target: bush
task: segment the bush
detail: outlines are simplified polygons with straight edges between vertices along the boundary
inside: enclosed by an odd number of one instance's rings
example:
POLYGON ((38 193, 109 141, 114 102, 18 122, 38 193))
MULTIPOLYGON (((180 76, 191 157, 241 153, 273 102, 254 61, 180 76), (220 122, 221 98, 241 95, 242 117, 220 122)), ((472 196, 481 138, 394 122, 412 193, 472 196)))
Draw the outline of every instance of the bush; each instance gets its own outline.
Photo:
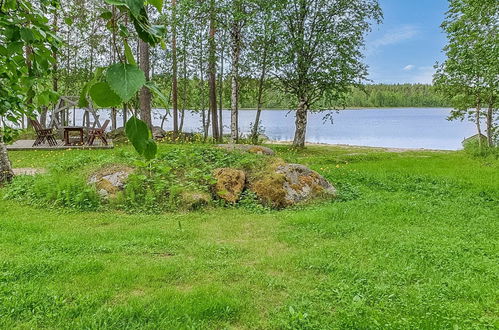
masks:
POLYGON ((490 147, 487 145, 487 141, 482 141, 482 145, 480 147, 479 141, 476 139, 469 141, 464 144, 464 151, 472 157, 481 158, 487 157, 491 157, 495 159, 499 159, 499 146, 494 146, 490 147))

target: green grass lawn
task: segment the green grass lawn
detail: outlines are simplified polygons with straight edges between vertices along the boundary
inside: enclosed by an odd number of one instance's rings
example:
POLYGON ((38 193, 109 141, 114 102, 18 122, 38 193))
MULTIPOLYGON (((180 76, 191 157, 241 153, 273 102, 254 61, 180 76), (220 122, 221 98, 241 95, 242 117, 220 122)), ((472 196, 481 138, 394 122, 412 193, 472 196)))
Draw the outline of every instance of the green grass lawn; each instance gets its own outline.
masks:
MULTIPOLYGON (((127 214, 106 211, 95 213, 35 207, 0 199, 0 328, 131 328, 167 329, 172 328, 251 328, 330 329, 345 328, 440 329, 499 328, 499 164, 497 160, 473 159, 460 152, 420 152, 390 153, 358 148, 315 147, 293 153, 284 146, 272 146, 284 160, 308 165, 333 182, 340 191, 340 200, 281 211, 254 212, 238 208, 211 208, 196 212, 155 215, 127 214)), ((10 152, 14 167, 45 167, 62 159, 90 154, 97 157, 107 157, 122 151, 118 149, 100 151, 10 152)))

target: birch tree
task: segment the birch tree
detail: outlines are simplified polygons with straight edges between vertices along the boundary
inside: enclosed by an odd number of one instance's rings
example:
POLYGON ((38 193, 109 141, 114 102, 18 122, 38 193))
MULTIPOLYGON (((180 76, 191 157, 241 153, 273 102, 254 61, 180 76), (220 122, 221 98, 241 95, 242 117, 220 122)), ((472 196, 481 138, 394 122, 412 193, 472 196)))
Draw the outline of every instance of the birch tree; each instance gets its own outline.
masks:
POLYGON ((361 50, 365 42, 365 36, 374 21, 380 23, 382 16, 381 9, 377 0, 287 0, 283 9, 279 13, 279 20, 282 24, 279 39, 280 46, 275 73, 280 80, 285 91, 293 94, 298 104, 296 112, 294 146, 303 148, 305 143, 308 111, 313 108, 314 104, 325 95, 332 99, 338 98, 347 92, 349 87, 360 83, 367 75, 367 66, 362 62, 363 56, 361 50))

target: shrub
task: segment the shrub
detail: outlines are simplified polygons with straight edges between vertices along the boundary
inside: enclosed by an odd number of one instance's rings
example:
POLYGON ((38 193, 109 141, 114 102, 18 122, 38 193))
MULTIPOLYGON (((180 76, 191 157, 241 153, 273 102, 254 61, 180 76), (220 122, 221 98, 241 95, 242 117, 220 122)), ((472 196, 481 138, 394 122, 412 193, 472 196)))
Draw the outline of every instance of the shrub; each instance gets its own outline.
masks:
POLYGON ((465 153, 466 153, 472 157, 479 158, 491 157, 495 159, 499 159, 499 146, 493 146, 489 147, 486 140, 482 141, 482 145, 480 147, 479 140, 475 139, 464 143, 464 149, 465 153))

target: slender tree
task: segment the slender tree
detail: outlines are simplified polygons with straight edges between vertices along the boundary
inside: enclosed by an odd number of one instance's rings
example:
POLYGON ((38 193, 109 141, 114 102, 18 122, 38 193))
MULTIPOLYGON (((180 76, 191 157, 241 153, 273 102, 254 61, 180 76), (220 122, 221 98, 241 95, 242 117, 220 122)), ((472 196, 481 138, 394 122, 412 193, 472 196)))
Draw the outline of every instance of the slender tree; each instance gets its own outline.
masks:
MULTIPOLYGON (((147 87, 143 86, 140 91, 139 101, 140 103, 140 116, 141 120, 145 122, 150 129, 152 129, 151 106, 151 98, 152 98, 150 90, 147 87)), ((150 81, 150 47, 148 43, 142 40, 139 40, 139 64, 140 69, 144 72, 146 81, 150 81)))
POLYGON ((308 111, 325 95, 331 99, 335 99, 345 94, 350 86, 360 83, 367 75, 367 68, 362 62, 361 48, 364 44, 365 33, 369 31, 372 21, 380 22, 382 16, 380 7, 377 0, 287 0, 284 8, 279 13, 279 19, 282 23, 281 32, 279 37, 280 45, 279 54, 275 73, 279 78, 285 91, 295 96, 298 103, 295 122, 296 126, 295 135, 293 143, 294 147, 303 147, 305 143, 308 111))
POLYGON ((177 0, 172 0, 171 3, 172 17, 171 21, 172 31, 172 85, 172 107, 173 127, 173 131, 175 136, 177 135, 179 130, 178 121, 178 73, 177 50, 177 0))
POLYGON ((221 136, 219 135, 217 106, 216 75, 216 44, 215 40, 216 26, 216 9, 215 0, 210 0, 209 11, 209 35, 208 39, 209 49, 208 63, 209 85, 209 96, 210 110, 212 126, 212 136, 215 141, 221 141, 221 136))

